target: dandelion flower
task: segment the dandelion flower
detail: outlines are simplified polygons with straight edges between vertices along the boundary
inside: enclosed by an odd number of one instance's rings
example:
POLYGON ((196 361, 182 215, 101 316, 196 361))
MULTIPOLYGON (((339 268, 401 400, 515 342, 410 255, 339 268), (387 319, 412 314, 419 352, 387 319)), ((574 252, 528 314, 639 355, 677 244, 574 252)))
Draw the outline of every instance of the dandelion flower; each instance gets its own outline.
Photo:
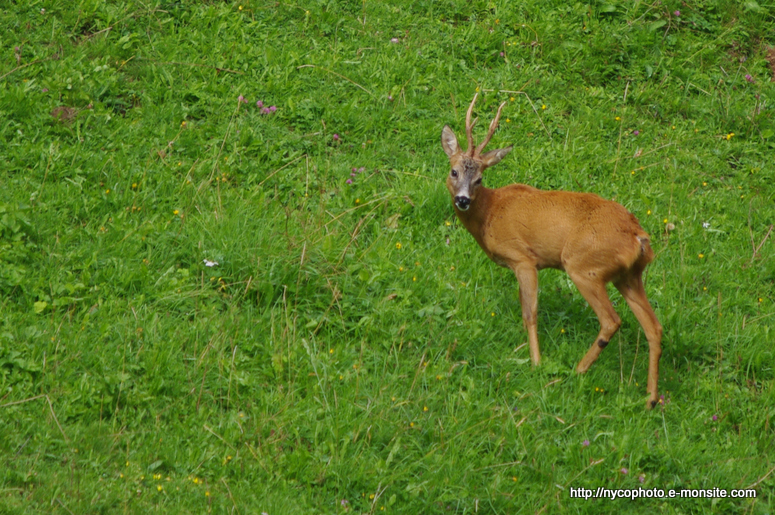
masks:
POLYGON ((698 253, 698 258, 701 259, 705 258, 704 257, 704 254, 700 253, 699 255, 698 253))
POLYGON ((620 121, 621 119, 618 115, 616 118, 615 116, 615 121, 620 121))
POLYGON ((402 244, 399 242, 396 243, 396 248, 400 250, 402 248, 402 244))
POLYGON ((178 211, 177 209, 173 211, 173 215, 178 215, 179 213, 179 209, 178 211))
POLYGON ((544 110, 546 109, 546 105, 544 104, 542 104, 541 109, 544 110))

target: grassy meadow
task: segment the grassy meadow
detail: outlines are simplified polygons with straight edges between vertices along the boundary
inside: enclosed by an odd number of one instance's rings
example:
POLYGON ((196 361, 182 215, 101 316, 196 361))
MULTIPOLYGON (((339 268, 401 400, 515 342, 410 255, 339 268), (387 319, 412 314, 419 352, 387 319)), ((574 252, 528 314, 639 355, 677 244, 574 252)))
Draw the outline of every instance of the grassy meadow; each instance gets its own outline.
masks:
POLYGON ((0 4, 0 512, 12 514, 215 513, 243 514, 486 513, 773 513, 775 506, 775 4, 772 0, 602 0, 598 2, 475 0, 362 1, 24 0, 0 4), (645 411, 648 344, 619 293, 609 288, 623 327, 586 375, 573 372, 598 333, 597 318, 566 275, 553 269, 539 273, 539 334, 543 363, 534 369, 530 362, 513 273, 492 263, 457 221, 444 182, 450 169, 439 139, 444 123, 463 136, 465 109, 478 90, 479 138, 501 101, 508 102, 490 149, 513 145, 514 150, 484 178, 490 188, 518 182, 541 188, 592 192, 624 204, 650 233, 656 258, 645 274, 646 291, 664 330, 660 383, 663 404, 645 411), (570 488, 755 489, 756 498, 574 499, 570 488))

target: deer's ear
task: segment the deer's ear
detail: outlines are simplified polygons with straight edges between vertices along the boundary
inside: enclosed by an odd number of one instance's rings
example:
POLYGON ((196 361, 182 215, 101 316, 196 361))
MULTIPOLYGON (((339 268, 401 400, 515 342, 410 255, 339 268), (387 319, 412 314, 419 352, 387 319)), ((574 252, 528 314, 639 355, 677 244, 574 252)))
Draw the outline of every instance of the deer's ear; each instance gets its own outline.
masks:
POLYGON ((481 155, 481 159, 485 167, 489 167, 494 165, 501 161, 503 157, 504 157, 514 148, 510 146, 505 148, 493 150, 481 155))
POLYGON ((451 128, 446 124, 442 130, 441 139, 442 146, 447 156, 451 158, 454 155, 459 152, 459 148, 457 139, 451 128))

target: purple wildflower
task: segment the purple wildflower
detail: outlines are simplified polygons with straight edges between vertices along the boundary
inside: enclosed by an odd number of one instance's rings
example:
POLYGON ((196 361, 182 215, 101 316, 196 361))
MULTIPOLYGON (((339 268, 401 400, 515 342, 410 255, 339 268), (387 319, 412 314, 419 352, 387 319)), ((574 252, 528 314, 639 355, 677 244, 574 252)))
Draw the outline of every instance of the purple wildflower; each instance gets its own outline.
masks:
POLYGON ((365 171, 365 167, 362 167, 358 169, 359 174, 360 173, 363 173, 365 171))
POLYGON ((624 475, 628 474, 628 470, 627 468, 623 468, 619 471, 624 475))
POLYGON ((355 172, 351 172, 350 176, 353 177, 357 176, 356 175, 356 174, 355 172))
POLYGON ((584 447, 588 447, 590 444, 589 440, 587 439, 586 439, 582 442, 582 446, 584 447))
POLYGON ((268 108, 270 112, 275 112, 277 110, 276 106, 273 105, 268 108))
POLYGON ((390 95, 388 95, 388 100, 392 102, 393 101, 393 97, 390 95))
POLYGON ((714 414, 712 417, 713 422, 714 421, 717 421, 718 418, 717 415, 714 414))
POLYGON ((645 475, 641 474, 642 475, 639 475, 638 479, 640 483, 644 483, 645 479, 645 475))
POLYGON ((450 243, 450 239, 448 238, 446 238, 446 245, 448 246, 450 243))
POLYGON ((500 52, 500 57, 504 57, 505 56, 504 52, 500 52))
POLYGON ((756 80, 749 74, 746 74, 745 77, 746 81, 750 82, 748 83, 752 83, 756 80))
POLYGON ((340 140, 340 136, 339 135, 335 133, 333 136, 333 140, 335 141, 339 141, 340 140))
POLYGON ((674 16, 678 17, 680 16, 680 12, 681 11, 677 10, 673 12, 674 16))
POLYGON ((633 135, 638 136, 640 134, 639 130, 634 130, 633 133, 633 135))
POLYGON ((342 499, 340 503, 342 506, 346 506, 348 503, 348 501, 346 499, 342 499))
POLYGON ((256 104, 258 108, 262 108, 264 105, 262 101, 260 100, 259 99, 256 103, 256 104))
POLYGON ((20 48, 19 46, 15 46, 14 49, 16 53, 19 53, 20 52, 20 48))
POLYGON ((397 38, 393 38, 390 40, 392 44, 393 42, 394 44, 399 42, 399 39, 397 38))
POLYGON ((247 103, 247 100, 242 96, 244 95, 239 95, 238 99, 239 103, 247 103))
POLYGON ((351 184, 353 183, 352 179, 347 179, 346 182, 347 184, 351 184))
POLYGON ((356 169, 358 168, 354 167, 352 169, 353 174, 358 170, 356 169))
POLYGON ((49 91, 48 88, 43 88, 42 91, 44 93, 48 92, 49 91))
POLYGON ((270 112, 269 108, 265 107, 261 109, 261 114, 266 114, 270 113, 270 112))

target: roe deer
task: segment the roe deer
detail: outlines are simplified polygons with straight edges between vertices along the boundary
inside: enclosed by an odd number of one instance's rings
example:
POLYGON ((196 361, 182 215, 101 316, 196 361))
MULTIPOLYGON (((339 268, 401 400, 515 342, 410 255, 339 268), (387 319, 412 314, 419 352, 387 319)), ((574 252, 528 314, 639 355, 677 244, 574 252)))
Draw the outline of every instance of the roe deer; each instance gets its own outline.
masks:
POLYGON ((496 130, 505 102, 501 104, 484 140, 474 147, 472 113, 478 95, 475 95, 466 114, 467 151, 461 151, 456 137, 448 125, 443 128, 441 136, 442 147, 449 158, 451 171, 446 181, 458 218, 488 256, 497 264, 511 269, 518 280, 523 319, 528 333, 530 355, 534 365, 541 363, 537 332, 537 294, 538 270, 548 267, 565 270, 598 317, 601 328, 596 340, 576 368, 578 373, 585 373, 621 326, 621 320, 611 304, 605 286, 611 281, 622 295, 643 328, 649 345, 648 394, 647 408, 653 408, 658 402, 658 368, 661 351, 662 328, 647 299, 641 275, 654 256, 647 233, 640 227, 638 220, 621 205, 593 194, 561 191, 542 191, 527 185, 515 184, 496 189, 488 189, 482 185, 482 174, 485 169, 496 164, 511 151, 512 147, 481 153, 496 130))

